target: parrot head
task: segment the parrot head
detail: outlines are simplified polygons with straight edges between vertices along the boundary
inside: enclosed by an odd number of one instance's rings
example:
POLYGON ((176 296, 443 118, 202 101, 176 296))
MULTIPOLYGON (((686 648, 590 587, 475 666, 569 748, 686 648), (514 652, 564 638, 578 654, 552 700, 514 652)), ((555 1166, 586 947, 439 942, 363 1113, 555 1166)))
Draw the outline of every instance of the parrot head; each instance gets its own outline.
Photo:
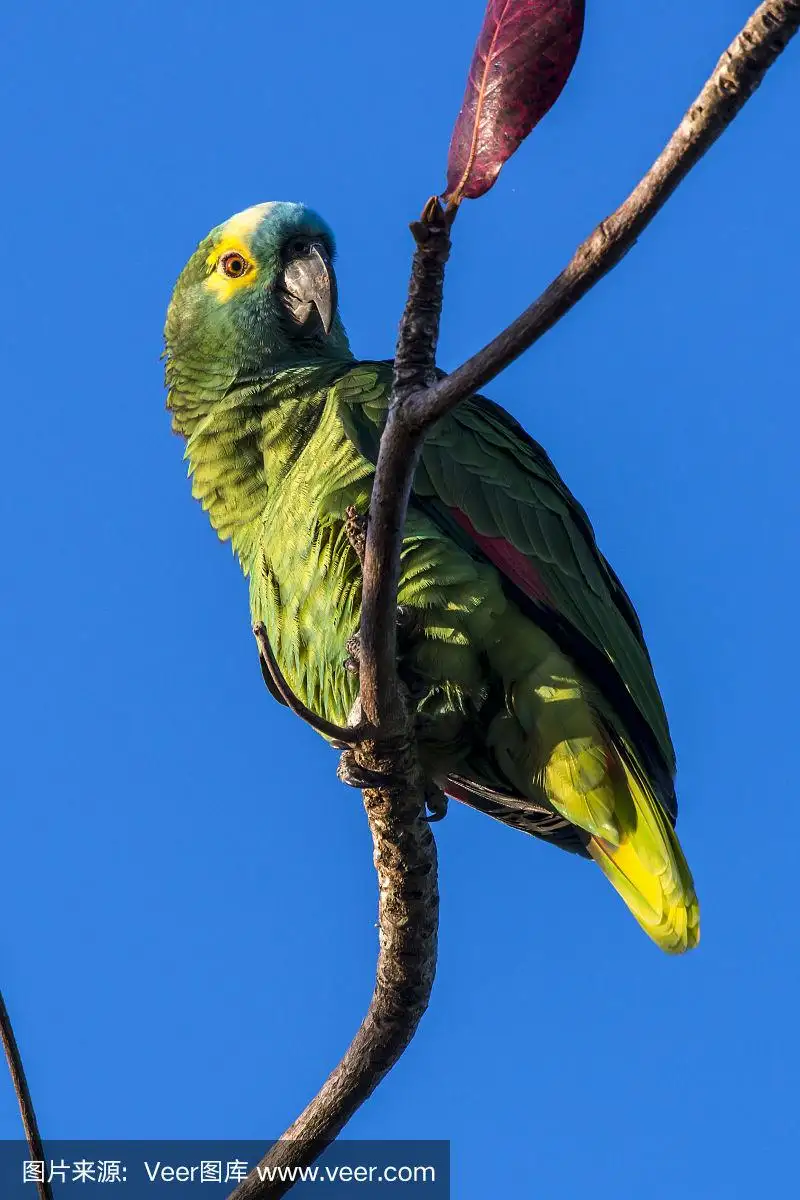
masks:
POLYGON ((169 307, 165 329, 168 384, 181 390, 181 380, 224 391, 237 381, 257 377, 283 367, 326 358, 350 358, 349 344, 338 314, 337 284, 333 266, 335 247, 331 229, 314 211, 298 203, 273 202, 255 205, 216 227, 200 244, 179 277, 169 307))

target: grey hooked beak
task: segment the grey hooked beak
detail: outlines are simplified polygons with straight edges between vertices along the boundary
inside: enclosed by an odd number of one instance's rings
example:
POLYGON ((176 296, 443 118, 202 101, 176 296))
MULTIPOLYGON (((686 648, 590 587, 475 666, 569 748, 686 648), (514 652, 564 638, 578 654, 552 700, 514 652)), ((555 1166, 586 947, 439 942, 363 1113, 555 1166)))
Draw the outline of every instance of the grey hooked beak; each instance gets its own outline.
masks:
POLYGON ((325 246, 321 243, 315 242, 310 244, 307 252, 290 260, 284 269, 283 278, 284 299, 291 318, 303 332, 314 333, 318 322, 327 336, 330 332, 337 309, 337 288, 335 276, 325 246))

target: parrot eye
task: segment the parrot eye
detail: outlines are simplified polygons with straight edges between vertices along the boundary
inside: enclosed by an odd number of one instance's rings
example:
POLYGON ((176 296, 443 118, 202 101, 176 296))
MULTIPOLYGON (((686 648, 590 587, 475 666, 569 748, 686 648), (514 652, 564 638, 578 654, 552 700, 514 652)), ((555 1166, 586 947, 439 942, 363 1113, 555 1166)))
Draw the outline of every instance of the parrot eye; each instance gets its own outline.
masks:
POLYGON ((238 279, 244 276, 251 268, 251 264, 246 260, 242 254, 236 251, 231 251, 221 256, 217 266, 217 270, 224 275, 232 279, 238 279))

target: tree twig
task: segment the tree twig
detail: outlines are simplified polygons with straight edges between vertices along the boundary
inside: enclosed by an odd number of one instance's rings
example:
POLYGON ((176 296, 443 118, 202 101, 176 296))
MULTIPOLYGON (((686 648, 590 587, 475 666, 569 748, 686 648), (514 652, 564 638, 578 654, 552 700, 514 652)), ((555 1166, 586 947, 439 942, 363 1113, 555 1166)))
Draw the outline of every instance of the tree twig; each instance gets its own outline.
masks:
POLYGON ((282 673, 271 646, 266 628, 262 622, 253 627, 253 632, 259 647, 262 664, 269 677, 274 688, 287 707, 317 732, 330 740, 339 748, 356 745, 362 738, 362 731, 356 728, 346 728, 338 726, 313 712, 294 693, 282 673))
POLYGON ((522 315, 474 356, 430 388, 410 398, 403 411, 410 454, 416 441, 411 434, 425 429, 486 384, 555 325, 598 282, 628 253, 638 238, 692 168, 732 122, 800 27, 800 0, 764 0, 723 55, 713 73, 658 159, 623 204, 580 245, 566 268, 522 315))
MULTIPOLYGON (((18 1045, 14 1033, 12 1023, 2 993, 0 993, 0 1032, 6 1059, 19 1106, 23 1126, 31 1160, 37 1163, 45 1161, 45 1155, 37 1120, 18 1045)), ((39 1200, 54 1200, 50 1184, 45 1178, 36 1182, 39 1200)))
MULTIPOLYGON (((449 214, 433 200, 413 230, 417 244, 408 301, 400 330, 392 401, 381 443, 367 530, 361 628, 361 700, 369 736, 354 749, 358 763, 387 777, 387 786, 364 791, 379 881, 380 948, 375 991, 364 1021, 344 1057, 307 1108, 260 1163, 260 1170, 305 1166, 320 1155, 389 1070, 411 1040, 428 1001, 435 971, 438 906, 435 844, 423 814, 424 793, 411 724, 396 673, 396 605, 402 535, 413 475, 425 435, 434 423, 498 373, 556 323, 601 278, 620 261, 683 178, 731 122, 800 26, 800 0, 765 0, 735 40, 658 160, 627 200, 579 248, 567 268, 520 318, 448 377, 433 383, 444 265, 449 251, 449 214)), ((229 1200, 258 1200, 284 1195, 292 1183, 261 1181, 254 1171, 235 1191, 229 1200)))

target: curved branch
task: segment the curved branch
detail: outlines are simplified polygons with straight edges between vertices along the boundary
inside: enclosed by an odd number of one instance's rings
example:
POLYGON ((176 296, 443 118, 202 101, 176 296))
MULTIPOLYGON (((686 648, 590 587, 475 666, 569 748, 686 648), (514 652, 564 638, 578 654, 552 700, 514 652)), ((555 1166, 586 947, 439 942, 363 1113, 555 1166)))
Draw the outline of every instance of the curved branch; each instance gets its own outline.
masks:
MULTIPOLYGON (((0 1036, 19 1107, 31 1161, 44 1163, 45 1156, 39 1128, 20 1053, 9 1014, 2 993, 0 993, 0 1036)), ((36 1184, 39 1200, 53 1200, 51 1185, 45 1180, 39 1180, 36 1184)))
POLYGON ((732 122, 800 27, 800 0, 764 0, 719 61, 717 67, 655 163, 627 199, 612 215, 605 219, 579 247, 568 265, 534 304, 483 349, 429 389, 412 397, 403 408, 404 424, 417 435, 487 383, 554 326, 577 302, 624 257, 684 178, 732 122))
MULTIPOLYGON (((396 674, 396 582, 399 565, 399 544, 408 496, 394 509, 397 527, 386 527, 383 516, 391 505, 392 469, 386 470, 387 452, 394 462, 399 450, 389 429, 383 434, 364 548, 363 531, 353 510, 348 511, 348 532, 363 561, 364 578, 359 659, 363 723, 354 752, 358 765, 386 780, 384 786, 364 790, 364 802, 371 829, 379 888, 379 952, 374 993, 364 1019, 348 1050, 314 1099, 228 1200, 261 1200, 283 1196, 292 1185, 279 1175, 314 1162, 378 1085, 408 1046, 428 1005, 436 968, 439 899, 435 842, 425 812, 425 787, 417 756, 413 727, 396 674), (379 679, 377 691, 370 683, 379 679)), ((449 247, 449 223, 437 199, 433 198, 412 230, 417 241, 408 298, 398 340, 392 406, 433 379, 444 269, 449 247)), ((262 650, 277 668, 267 640, 258 637, 262 650)))
POLYGON ((293 712, 320 734, 329 740, 338 748, 355 745, 361 740, 363 735, 359 729, 341 727, 314 713, 295 695, 282 673, 271 646, 266 627, 263 623, 258 623, 252 629, 258 645, 262 666, 277 697, 293 712))

